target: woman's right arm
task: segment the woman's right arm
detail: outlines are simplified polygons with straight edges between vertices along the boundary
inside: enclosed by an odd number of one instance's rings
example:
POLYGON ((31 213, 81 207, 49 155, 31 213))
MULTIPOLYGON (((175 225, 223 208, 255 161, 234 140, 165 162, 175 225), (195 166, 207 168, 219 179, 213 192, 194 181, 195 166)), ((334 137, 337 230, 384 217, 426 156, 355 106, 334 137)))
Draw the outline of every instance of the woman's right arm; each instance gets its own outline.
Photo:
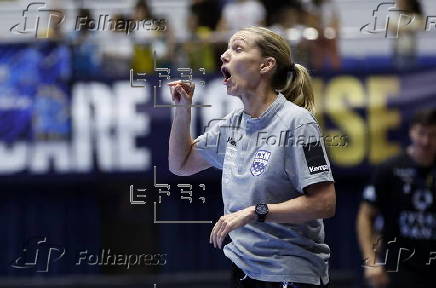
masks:
POLYGON ((175 108, 175 115, 171 129, 169 143, 169 154, 168 158, 169 162, 169 170, 176 175, 181 176, 189 176, 212 166, 203 158, 196 149, 193 149, 194 142, 190 134, 191 112, 192 98, 195 86, 179 81, 169 83, 172 98, 176 105, 183 105, 175 108))

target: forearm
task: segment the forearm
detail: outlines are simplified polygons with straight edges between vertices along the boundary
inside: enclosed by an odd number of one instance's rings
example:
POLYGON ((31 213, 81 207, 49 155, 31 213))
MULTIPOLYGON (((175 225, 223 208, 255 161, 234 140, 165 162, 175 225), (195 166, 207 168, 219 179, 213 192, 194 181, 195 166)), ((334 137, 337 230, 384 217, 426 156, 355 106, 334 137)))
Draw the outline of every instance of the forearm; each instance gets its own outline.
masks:
MULTIPOLYGON (((335 190, 333 184, 327 184, 325 185, 319 185, 316 192, 310 193, 312 194, 307 193, 297 198, 291 199, 281 203, 275 204, 267 204, 269 212, 265 220, 266 222, 287 223, 299 224, 317 219, 328 218, 334 216, 336 205, 336 199, 335 190)), ((251 215, 255 215, 254 206, 247 208, 251 215)))
POLYGON ((363 258, 368 260, 366 264, 370 265, 375 263, 375 254, 373 246, 374 246, 375 235, 372 220, 366 215, 362 215, 360 212, 357 219, 357 234, 360 247, 363 258))
POLYGON ((182 168, 185 161, 187 157, 190 152, 192 143, 192 139, 190 134, 191 112, 191 107, 177 107, 175 110, 175 116, 172 124, 169 141, 169 167, 170 171, 177 172, 182 168))
POLYGON ((311 221, 317 219, 327 218, 333 216, 334 212, 332 212, 334 204, 327 202, 321 203, 318 201, 314 201, 305 195, 294 199, 293 199, 277 204, 268 204, 269 211, 270 211, 266 220, 266 221, 270 222, 285 223, 292 223, 297 224, 306 222, 311 221))
MULTIPOLYGON (((267 204, 269 212, 266 215, 265 222, 289 223, 294 223, 296 224, 322 218, 331 217, 335 214, 336 200, 336 194, 333 182, 326 181, 310 185, 305 190, 305 194, 299 197, 277 204, 267 204)), ((209 243, 213 243, 215 247, 221 247, 224 237, 231 231, 250 223, 256 222, 258 217, 255 211, 255 205, 225 215, 221 217, 212 230, 209 243)))

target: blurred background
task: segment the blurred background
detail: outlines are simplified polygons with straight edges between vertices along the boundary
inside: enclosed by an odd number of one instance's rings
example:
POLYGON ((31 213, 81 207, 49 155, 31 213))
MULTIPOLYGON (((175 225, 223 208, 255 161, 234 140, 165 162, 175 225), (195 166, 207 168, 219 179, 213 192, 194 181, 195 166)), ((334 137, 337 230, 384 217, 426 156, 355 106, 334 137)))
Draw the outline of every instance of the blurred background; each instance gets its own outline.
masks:
POLYGON ((182 79, 196 82, 195 103, 206 106, 192 109, 192 136, 201 135, 211 119, 220 118, 241 104, 238 100, 226 94, 222 81, 219 56, 225 51, 229 37, 240 28, 252 25, 267 26, 284 36, 290 43, 295 61, 308 67, 314 79, 318 119, 325 135, 342 137, 327 146, 335 177, 338 200, 336 217, 326 220, 326 240, 332 250, 330 266, 333 287, 362 287, 361 257, 355 235, 355 218, 362 192, 375 165, 399 152, 408 142, 408 123, 415 110, 436 106, 436 2, 408 0, 373 1, 345 0, 258 1, 250 0, 153 0, 149 1, 121 0, 43 1, 1 0, 0 8, 0 287, 228 287, 230 263, 221 251, 209 246, 209 234, 215 221, 222 215, 220 170, 210 169, 192 177, 176 177, 168 171, 168 143, 172 112, 167 82, 182 79))

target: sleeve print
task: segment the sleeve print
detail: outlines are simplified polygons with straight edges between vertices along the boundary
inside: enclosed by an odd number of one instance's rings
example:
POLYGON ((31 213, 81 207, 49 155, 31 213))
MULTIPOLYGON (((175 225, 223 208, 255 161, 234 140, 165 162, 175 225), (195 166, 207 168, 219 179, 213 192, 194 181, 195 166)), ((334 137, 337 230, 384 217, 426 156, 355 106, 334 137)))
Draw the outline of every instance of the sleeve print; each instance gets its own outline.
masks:
POLYGON ((372 176, 370 183, 363 191, 362 200, 371 204, 379 208, 382 206, 383 200, 389 192, 389 168, 382 164, 377 167, 375 172, 372 176))
POLYGON ((375 191, 376 191, 374 186, 373 185, 369 185, 365 187, 363 191, 363 200, 372 204, 374 204, 377 200, 377 196, 375 191))
POLYGON ((309 124, 304 124, 294 130, 294 141, 287 149, 287 155, 285 158, 285 170, 297 191, 304 194, 303 189, 308 186, 317 183, 327 181, 334 182, 328 157, 327 156, 323 140, 317 123, 311 123, 309 124))

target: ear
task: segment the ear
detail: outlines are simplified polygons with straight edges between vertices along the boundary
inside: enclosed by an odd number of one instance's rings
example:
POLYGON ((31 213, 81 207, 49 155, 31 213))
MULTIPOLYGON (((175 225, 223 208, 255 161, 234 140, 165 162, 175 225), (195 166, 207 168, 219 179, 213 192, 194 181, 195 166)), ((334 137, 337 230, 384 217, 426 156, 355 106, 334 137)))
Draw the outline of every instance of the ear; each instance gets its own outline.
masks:
POLYGON ((271 71, 276 67, 276 59, 272 57, 266 57, 263 62, 262 62, 260 66, 260 70, 261 74, 269 73, 271 71))

